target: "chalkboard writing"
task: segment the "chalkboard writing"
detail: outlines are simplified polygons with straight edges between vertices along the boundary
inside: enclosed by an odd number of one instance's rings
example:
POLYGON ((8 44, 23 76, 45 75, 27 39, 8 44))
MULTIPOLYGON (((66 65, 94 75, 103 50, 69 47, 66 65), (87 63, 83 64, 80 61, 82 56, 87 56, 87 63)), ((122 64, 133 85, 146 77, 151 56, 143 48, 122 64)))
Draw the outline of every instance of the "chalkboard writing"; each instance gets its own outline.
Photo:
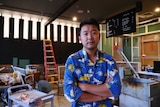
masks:
POLYGON ((122 13, 118 14, 118 15, 111 17, 107 19, 106 20, 106 26, 107 30, 106 28, 107 36, 105 37, 108 37, 120 35, 134 32, 136 31, 136 11, 134 7, 133 9, 131 9, 122 13))

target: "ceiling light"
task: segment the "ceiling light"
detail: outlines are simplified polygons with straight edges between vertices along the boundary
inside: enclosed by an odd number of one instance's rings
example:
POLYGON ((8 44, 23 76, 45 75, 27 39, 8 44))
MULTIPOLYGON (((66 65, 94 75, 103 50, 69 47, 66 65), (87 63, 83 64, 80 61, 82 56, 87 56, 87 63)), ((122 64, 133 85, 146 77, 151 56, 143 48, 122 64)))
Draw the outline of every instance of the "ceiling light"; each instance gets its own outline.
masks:
POLYGON ((160 7, 156 7, 158 8, 155 8, 155 12, 160 12, 160 7))
POLYGON ((77 13, 83 13, 83 10, 77 10, 77 13))
POLYGON ((73 17, 72 19, 73 21, 77 21, 77 17, 73 17))
POLYGON ((87 10, 87 13, 90 13, 90 10, 87 10))

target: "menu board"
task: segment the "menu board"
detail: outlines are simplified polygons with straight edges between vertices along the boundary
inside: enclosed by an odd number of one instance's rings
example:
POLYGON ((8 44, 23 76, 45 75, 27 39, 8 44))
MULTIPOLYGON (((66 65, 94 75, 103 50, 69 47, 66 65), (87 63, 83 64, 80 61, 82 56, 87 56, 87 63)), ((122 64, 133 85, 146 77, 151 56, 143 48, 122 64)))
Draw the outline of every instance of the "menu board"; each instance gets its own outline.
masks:
POLYGON ((107 34, 106 32, 106 37, 110 37, 119 35, 131 33, 136 31, 136 9, 134 8, 132 9, 131 9, 117 15, 106 19, 106 28, 107 28, 106 30, 107 34))

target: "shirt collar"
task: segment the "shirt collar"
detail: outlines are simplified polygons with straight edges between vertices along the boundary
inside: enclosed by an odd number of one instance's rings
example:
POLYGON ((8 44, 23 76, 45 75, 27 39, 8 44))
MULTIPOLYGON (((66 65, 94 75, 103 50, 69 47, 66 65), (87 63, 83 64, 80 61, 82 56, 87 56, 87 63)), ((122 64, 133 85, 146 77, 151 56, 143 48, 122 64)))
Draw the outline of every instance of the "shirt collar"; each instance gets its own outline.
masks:
MULTIPOLYGON (((83 49, 85 48, 82 49, 82 53, 84 56, 85 60, 89 59, 88 58, 87 52, 83 49)), ((100 52, 97 48, 96 55, 96 61, 100 59, 100 52)))

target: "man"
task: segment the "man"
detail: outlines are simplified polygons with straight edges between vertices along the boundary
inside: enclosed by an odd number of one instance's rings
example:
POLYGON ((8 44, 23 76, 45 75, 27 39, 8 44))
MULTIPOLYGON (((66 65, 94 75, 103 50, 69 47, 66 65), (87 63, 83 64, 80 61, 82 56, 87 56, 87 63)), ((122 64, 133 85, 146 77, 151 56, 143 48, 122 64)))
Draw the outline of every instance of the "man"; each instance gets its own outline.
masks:
POLYGON ((121 85, 119 76, 118 71, 116 67, 116 64, 111 55, 105 53, 98 50, 97 46, 99 42, 100 39, 99 24, 95 19, 91 18, 85 20, 80 23, 80 30, 79 39, 83 45, 83 49, 69 56, 66 62, 66 69, 64 77, 64 94, 67 99, 71 102, 72 106, 73 107, 110 107, 112 106, 111 101, 113 101, 109 98, 118 98, 120 94, 121 89, 121 85))

